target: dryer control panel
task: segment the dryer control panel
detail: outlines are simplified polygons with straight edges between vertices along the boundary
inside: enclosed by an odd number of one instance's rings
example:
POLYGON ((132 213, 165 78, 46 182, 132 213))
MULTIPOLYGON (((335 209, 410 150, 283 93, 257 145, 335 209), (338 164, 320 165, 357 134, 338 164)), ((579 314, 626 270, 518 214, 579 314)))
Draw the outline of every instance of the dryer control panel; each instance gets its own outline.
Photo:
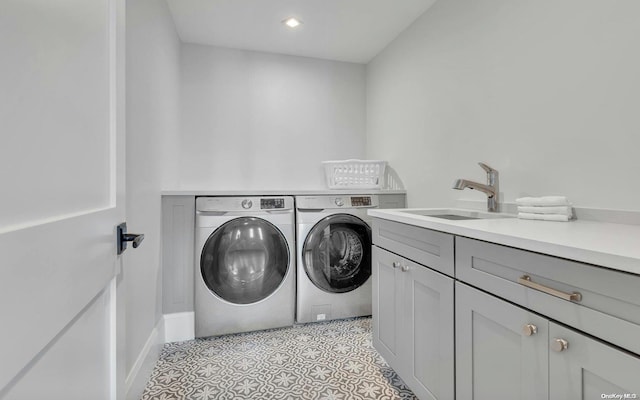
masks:
POLYGON ((343 195, 328 195, 306 196, 296 196, 296 208, 299 210, 321 210, 336 209, 375 208, 378 206, 379 202, 378 196, 374 194, 347 194, 343 195))

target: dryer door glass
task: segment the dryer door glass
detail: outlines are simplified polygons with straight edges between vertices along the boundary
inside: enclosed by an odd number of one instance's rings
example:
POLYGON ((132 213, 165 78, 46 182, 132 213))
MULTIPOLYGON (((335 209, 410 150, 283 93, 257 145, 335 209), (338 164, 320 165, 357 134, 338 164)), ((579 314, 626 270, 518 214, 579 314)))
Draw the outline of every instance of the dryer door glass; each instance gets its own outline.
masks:
POLYGON ((289 267, 289 253, 286 240, 282 233, 272 224, 262 219, 253 217, 242 217, 227 222, 212 233, 206 242, 203 249, 200 262, 202 278, 207 287, 216 295, 229 302, 237 304, 248 304, 257 302, 266 298, 276 291, 283 282, 289 267))
POLYGON ((308 277, 318 288, 331 293, 343 293, 356 289, 365 283, 371 275, 371 230, 365 222, 354 216, 346 214, 337 214, 325 218, 316 224, 308 234, 303 247, 303 260, 304 268, 308 277))

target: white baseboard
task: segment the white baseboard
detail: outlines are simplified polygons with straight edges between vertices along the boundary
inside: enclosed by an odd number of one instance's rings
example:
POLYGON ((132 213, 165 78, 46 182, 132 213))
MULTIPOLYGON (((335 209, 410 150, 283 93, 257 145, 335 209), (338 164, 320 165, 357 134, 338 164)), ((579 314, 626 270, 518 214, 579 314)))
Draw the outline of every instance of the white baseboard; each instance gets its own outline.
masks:
POLYGON ((138 400, 141 396, 160 355, 162 347, 165 342, 165 323, 164 318, 161 318, 152 331, 137 359, 127 376, 125 381, 126 397, 127 400, 138 400))
POLYGON ((194 339, 195 333, 194 316, 194 312, 183 312, 185 313, 166 314, 160 319, 155 327, 151 332, 136 361, 127 376, 125 382, 126 400, 138 400, 141 396, 152 372, 159 358, 163 344, 172 342, 189 340, 194 339))
POLYGON ((181 312, 183 313, 164 314, 164 330, 165 334, 164 341, 166 343, 190 340, 194 339, 195 335, 194 312, 181 312))

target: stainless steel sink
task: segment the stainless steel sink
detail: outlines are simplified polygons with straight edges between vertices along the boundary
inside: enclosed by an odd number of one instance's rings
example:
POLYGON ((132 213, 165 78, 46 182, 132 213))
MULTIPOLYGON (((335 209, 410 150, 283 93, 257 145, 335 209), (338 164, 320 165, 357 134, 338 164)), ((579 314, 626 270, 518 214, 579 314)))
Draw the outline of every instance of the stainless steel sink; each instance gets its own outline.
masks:
POLYGON ((422 216, 452 220, 466 220, 489 219, 493 219, 514 218, 514 215, 499 213, 469 210, 457 209, 410 209, 399 211, 404 213, 422 216))
POLYGON ((431 215, 432 217, 445 219, 450 220, 466 220, 481 219, 476 217, 471 217, 453 214, 442 214, 440 215, 431 215))

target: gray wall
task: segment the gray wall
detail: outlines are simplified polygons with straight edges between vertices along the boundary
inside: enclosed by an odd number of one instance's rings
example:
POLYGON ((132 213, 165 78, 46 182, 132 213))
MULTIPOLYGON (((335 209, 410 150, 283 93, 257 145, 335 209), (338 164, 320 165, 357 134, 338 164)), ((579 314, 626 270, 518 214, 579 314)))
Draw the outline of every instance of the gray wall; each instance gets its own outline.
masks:
POLYGON ((485 194, 473 191, 458 192, 450 189, 453 179, 460 177, 484 181, 484 172, 475 164, 482 160, 500 171, 501 187, 506 202, 525 195, 565 194, 578 206, 640 210, 640 190, 635 184, 640 166, 637 150, 640 146, 640 51, 640 2, 633 0, 602 1, 598 0, 529 1, 525 0, 439 0, 367 66, 367 157, 389 159, 405 183, 409 194, 409 207, 450 205, 457 199, 485 200, 485 194))
POLYGON ((164 179, 172 175, 163 173, 168 170, 166 153, 174 149, 178 132, 179 92, 179 42, 166 2, 157 0, 136 0, 127 2, 127 187, 127 220, 129 231, 145 233, 145 240, 139 248, 127 251, 124 278, 126 289, 126 328, 127 352, 126 367, 128 376, 161 317, 160 226, 160 215, 161 211, 160 194, 164 179))
POLYGON ((179 179, 181 188, 207 189, 300 189, 324 187, 324 177, 320 161, 325 160, 363 157, 365 148, 365 65, 189 44, 183 44, 181 51, 181 141, 179 157, 180 170, 179 179))

